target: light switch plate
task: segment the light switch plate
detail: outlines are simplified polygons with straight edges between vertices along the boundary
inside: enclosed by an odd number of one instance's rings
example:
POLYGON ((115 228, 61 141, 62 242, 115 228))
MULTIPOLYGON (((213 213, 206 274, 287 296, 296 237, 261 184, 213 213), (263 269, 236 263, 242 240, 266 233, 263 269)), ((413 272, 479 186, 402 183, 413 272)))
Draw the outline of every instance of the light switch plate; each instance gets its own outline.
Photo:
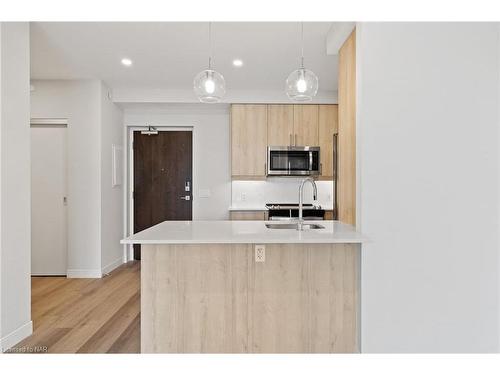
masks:
POLYGON ((255 245, 255 262, 265 262, 265 245, 255 245))
POLYGON ((211 196, 211 192, 210 189, 199 189, 199 198, 209 198, 211 196))

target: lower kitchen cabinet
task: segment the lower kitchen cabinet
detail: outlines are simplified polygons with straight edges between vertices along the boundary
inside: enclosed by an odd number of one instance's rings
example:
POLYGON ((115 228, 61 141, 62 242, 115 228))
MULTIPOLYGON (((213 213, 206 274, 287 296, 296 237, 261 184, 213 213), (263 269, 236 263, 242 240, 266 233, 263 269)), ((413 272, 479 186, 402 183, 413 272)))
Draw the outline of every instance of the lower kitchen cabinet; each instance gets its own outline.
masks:
POLYGON ((325 211, 324 219, 327 220, 334 220, 333 215, 333 211, 325 211))
POLYGON ((267 215, 265 211, 231 211, 230 214, 230 219, 233 220, 251 220, 260 221, 267 220, 267 215))
POLYGON ((265 243, 265 261, 259 262, 254 261, 255 244, 237 243, 214 243, 206 244, 194 243, 190 244, 174 244, 144 245, 141 272, 141 353, 359 353, 358 335, 359 297, 359 245, 348 243, 309 244, 305 243, 265 243))

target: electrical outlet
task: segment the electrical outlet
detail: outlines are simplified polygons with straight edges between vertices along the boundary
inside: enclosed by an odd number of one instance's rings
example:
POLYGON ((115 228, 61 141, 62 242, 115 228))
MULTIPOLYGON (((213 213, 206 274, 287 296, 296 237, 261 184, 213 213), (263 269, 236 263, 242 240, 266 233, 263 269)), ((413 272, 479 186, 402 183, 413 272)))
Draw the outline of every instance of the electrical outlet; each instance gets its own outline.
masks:
POLYGON ((265 262, 265 245, 255 245, 255 262, 265 262))
POLYGON ((246 194, 246 193, 241 193, 241 201, 246 201, 246 197, 247 199, 246 194))

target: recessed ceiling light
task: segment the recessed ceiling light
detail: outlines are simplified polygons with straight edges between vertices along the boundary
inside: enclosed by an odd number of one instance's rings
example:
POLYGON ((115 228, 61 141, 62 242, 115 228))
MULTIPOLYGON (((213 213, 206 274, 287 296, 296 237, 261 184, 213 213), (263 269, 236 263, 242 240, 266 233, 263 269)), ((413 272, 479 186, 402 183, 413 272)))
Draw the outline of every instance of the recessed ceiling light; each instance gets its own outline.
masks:
POLYGON ((121 63, 125 66, 131 66, 132 64, 132 60, 128 58, 123 58, 121 61, 121 63))
POLYGON ((235 59, 234 61, 233 59, 233 65, 237 67, 241 67, 243 65, 243 61, 239 59, 235 59))

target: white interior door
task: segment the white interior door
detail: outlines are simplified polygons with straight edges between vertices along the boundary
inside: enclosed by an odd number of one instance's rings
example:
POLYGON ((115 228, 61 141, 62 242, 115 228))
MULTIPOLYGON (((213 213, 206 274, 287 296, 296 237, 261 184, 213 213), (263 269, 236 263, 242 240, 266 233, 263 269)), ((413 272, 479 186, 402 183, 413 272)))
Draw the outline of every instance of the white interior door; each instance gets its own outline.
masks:
POLYGON ((67 183, 66 148, 66 126, 31 125, 31 163, 32 211, 31 215, 32 233, 32 248, 31 265, 32 275, 67 275, 67 234, 66 199, 67 183))

